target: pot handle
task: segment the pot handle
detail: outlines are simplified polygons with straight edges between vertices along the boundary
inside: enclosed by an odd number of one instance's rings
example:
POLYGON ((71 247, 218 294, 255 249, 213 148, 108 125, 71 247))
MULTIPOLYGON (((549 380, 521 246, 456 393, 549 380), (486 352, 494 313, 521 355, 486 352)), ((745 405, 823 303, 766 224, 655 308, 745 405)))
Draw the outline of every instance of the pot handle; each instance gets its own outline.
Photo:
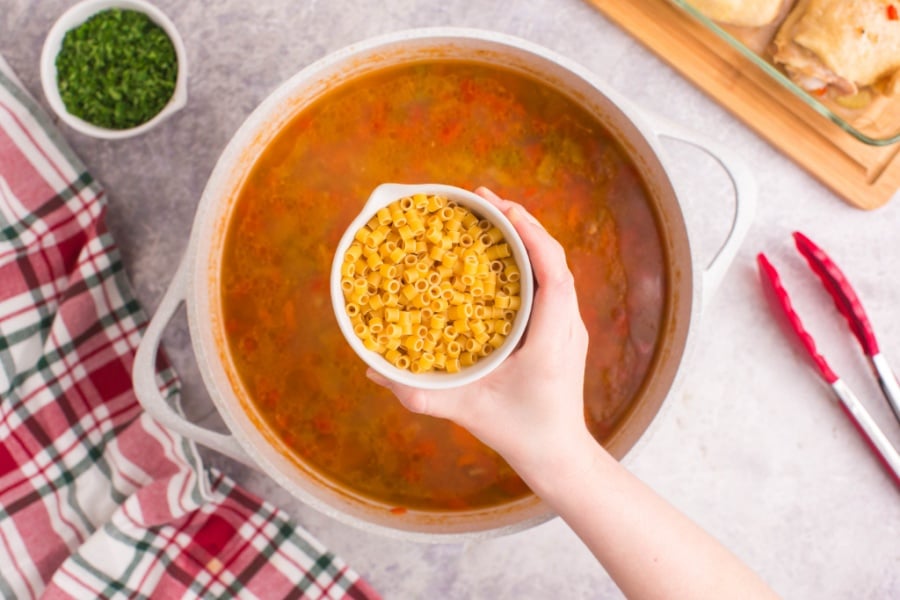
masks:
POLYGON ((730 231, 716 254, 705 268, 702 277, 702 307, 706 309, 734 259, 750 228, 755 215, 757 202, 757 185, 755 177, 746 162, 735 153, 730 147, 701 135, 658 115, 647 115, 652 126, 657 135, 688 143, 704 151, 718 162, 732 181, 735 195, 735 208, 730 231))
POLYGON ((143 407, 152 417, 164 426, 185 437, 247 465, 254 466, 252 461, 232 435, 219 433, 199 426, 190 422, 170 405, 162 395, 156 380, 156 359, 163 331, 185 298, 187 286, 187 259, 183 258, 156 312, 153 316, 139 344, 135 357, 132 370, 132 380, 136 396, 143 407))

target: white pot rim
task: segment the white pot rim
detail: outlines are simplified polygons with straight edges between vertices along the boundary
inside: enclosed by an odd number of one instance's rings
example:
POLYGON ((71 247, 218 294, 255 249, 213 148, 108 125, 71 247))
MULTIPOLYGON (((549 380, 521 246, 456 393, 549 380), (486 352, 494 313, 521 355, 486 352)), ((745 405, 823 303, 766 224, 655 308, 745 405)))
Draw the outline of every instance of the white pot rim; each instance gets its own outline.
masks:
MULTIPOLYGON (((346 495, 312 472, 300 477, 297 465, 278 452, 247 412, 253 410, 235 389, 241 387, 220 338, 220 301, 214 289, 218 274, 219 247, 236 192, 259 152, 308 98, 318 97, 341 74, 360 67, 363 58, 397 60, 413 56, 417 48, 468 48, 533 65, 537 72, 547 71, 547 78, 561 76, 603 102, 612 116, 629 129, 629 142, 640 154, 642 175, 651 170, 660 194, 666 194, 666 221, 659 224, 679 264, 670 286, 677 285, 671 312, 663 325, 677 330, 677 339, 664 349, 668 356, 654 358, 653 367, 662 373, 647 385, 661 388, 657 406, 637 424, 641 429, 620 455, 628 451, 652 423, 665 397, 681 384, 684 359, 692 342, 703 299, 704 271, 693 268, 688 237, 681 210, 663 164, 665 155, 655 129, 636 108, 587 69, 553 51, 513 36, 475 29, 443 27, 401 31, 359 42, 320 59, 285 82, 258 106, 231 139, 213 170, 198 206, 184 263, 184 290, 192 343, 205 385, 239 447, 228 453, 241 459, 241 453, 301 501, 345 523, 390 536, 429 542, 460 541, 519 531, 552 518, 553 513, 535 496, 499 508, 448 515, 413 514, 408 520, 378 516, 384 507, 356 507, 354 498, 345 503, 346 495)), ((147 405, 149 392, 138 390, 140 399, 147 405)))

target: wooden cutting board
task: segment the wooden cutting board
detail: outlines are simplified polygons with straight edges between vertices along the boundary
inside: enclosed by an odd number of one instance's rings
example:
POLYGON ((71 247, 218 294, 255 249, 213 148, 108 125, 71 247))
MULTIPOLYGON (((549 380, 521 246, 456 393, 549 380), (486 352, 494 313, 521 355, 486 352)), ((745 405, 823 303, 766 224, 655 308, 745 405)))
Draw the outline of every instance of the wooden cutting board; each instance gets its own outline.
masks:
POLYGON ((717 35, 678 7, 664 0, 588 0, 599 10, 725 107, 782 152, 807 170, 850 204, 861 209, 875 209, 888 202, 900 186, 900 143, 879 147, 860 142, 827 118, 819 114, 717 35))

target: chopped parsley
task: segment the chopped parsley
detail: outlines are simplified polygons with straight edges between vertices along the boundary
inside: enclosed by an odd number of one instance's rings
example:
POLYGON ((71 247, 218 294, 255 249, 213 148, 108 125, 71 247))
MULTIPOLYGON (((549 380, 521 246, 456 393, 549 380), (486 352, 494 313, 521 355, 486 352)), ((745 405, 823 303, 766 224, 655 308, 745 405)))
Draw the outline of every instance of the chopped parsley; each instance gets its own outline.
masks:
POLYGON ((56 60, 58 86, 61 97, 69 113, 97 126, 113 129, 128 129, 147 122, 162 110, 173 95, 178 71, 177 57, 172 42, 164 30, 143 13, 135 10, 108 9, 98 13, 79 26, 67 32, 56 60))

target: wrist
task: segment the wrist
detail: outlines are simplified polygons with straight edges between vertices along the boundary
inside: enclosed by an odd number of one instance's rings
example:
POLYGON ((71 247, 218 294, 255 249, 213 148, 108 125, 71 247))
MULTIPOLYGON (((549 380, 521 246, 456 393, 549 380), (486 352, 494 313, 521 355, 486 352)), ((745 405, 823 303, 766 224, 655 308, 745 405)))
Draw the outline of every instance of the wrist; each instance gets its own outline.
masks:
POLYGON ((570 435, 554 444, 549 448, 542 448, 540 452, 526 462, 509 461, 511 465, 535 493, 550 504, 555 504, 555 498, 566 495, 587 478, 597 478, 598 471, 616 462, 596 440, 585 427, 574 435, 570 435))

